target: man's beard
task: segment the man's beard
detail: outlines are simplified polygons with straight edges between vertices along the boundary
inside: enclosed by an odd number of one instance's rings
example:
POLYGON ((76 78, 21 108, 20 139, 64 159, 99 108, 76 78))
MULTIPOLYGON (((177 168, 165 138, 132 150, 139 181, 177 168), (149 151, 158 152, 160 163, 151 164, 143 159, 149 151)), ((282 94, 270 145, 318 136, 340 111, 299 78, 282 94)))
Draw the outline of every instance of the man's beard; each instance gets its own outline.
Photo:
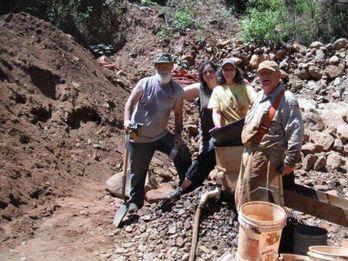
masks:
POLYGON ((158 76, 159 74, 160 79, 160 83, 162 84, 166 84, 170 82, 171 78, 171 73, 158 73, 157 71, 158 76))

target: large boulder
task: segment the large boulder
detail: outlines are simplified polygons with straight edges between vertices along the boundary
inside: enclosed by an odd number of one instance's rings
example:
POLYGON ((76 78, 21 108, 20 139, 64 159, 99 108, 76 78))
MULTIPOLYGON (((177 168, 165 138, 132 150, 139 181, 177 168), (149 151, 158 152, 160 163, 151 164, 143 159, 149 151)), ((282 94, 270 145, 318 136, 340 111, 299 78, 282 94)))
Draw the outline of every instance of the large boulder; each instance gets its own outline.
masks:
POLYGON ((317 171, 323 170, 325 168, 326 164, 326 157, 322 155, 318 157, 314 165, 313 169, 317 171))
POLYGON ((333 152, 329 154, 327 158, 327 167, 328 165, 331 169, 336 170, 340 168, 343 162, 343 160, 341 156, 337 153, 335 152, 333 152))
POLYGON ((314 109, 309 111, 306 111, 303 115, 304 121, 306 124, 307 128, 308 128, 313 131, 322 131, 325 127, 324 123, 323 123, 321 118, 314 109))
POLYGON ((322 76, 322 71, 316 66, 310 66, 308 70, 308 72, 310 76, 311 77, 315 80, 320 80, 322 76))
POLYGON ((293 49, 297 50, 295 51, 302 54, 305 55, 307 51, 307 47, 298 43, 294 43, 292 47, 293 47, 293 49))
POLYGON ((334 143, 335 139, 327 132, 326 131, 322 132, 315 131, 311 133, 310 140, 316 144, 320 145, 322 146, 324 151, 329 151, 332 147, 334 143))
POLYGON ((311 154, 308 154, 303 160, 303 166, 304 170, 308 171, 312 169, 313 169, 314 165, 315 165, 316 161, 317 160, 315 155, 311 154))
POLYGON ((257 69, 260 63, 266 60, 269 60, 270 58, 268 54, 263 54, 259 55, 257 54, 253 54, 251 58, 249 63, 251 68, 253 69, 257 69))
POLYGON ((330 57, 330 58, 328 62, 330 65, 335 65, 339 64, 340 60, 335 54, 334 56, 330 57))
MULTIPOLYGON (((122 192, 123 176, 123 172, 119 172, 108 178, 105 183, 106 189, 113 195, 119 198, 122 198, 122 192)), ((153 189, 157 189, 159 186, 157 182, 155 177, 149 169, 146 179, 145 184, 145 192, 149 191, 153 189)), ((125 196, 129 198, 130 186, 130 178, 128 174, 126 180, 125 192, 125 196)))
POLYGON ((319 48, 324 46, 323 43, 322 43, 318 41, 314 41, 316 42, 312 42, 309 47, 312 48, 319 49, 319 48))
POLYGON ((339 50, 343 48, 346 48, 348 45, 348 40, 345 38, 341 38, 337 40, 333 43, 333 46, 335 50, 339 50))
POLYGON ((343 102, 339 102, 335 103, 331 103, 323 104, 321 105, 320 116, 323 122, 328 128, 333 127, 338 131, 336 131, 336 135, 345 145, 348 141, 348 125, 345 121, 344 119, 346 114, 348 110, 348 104, 343 102))
POLYGON ((309 142, 305 144, 304 144, 301 149, 304 154, 304 155, 311 154, 319 153, 323 151, 323 146, 319 144, 316 144, 309 142))
POLYGON ((337 133, 343 143, 347 143, 348 141, 348 124, 344 125, 341 125, 337 127, 337 133))
MULTIPOLYGON (((122 198, 122 190, 123 176, 123 172, 120 172, 115 174, 106 180, 105 185, 107 190, 113 195, 119 198, 122 198)), ((128 197, 129 197, 130 182, 128 181, 130 180, 129 175, 126 179, 125 192, 125 196, 128 197)))
POLYGON ((296 69, 294 72, 294 73, 299 79, 304 80, 308 80, 310 77, 310 75, 306 69, 302 68, 303 69, 296 69))
POLYGON ((166 199, 169 192, 171 192, 173 189, 174 188, 170 185, 166 183, 164 183, 160 185, 156 188, 149 190, 145 192, 145 200, 150 203, 153 203, 166 199))
POLYGON ((332 80, 343 75, 344 73, 344 69, 345 69, 344 65, 340 64, 338 65, 330 65, 325 68, 324 72, 330 80, 332 80))
POLYGON ((321 63, 325 62, 326 56, 324 51, 320 49, 318 51, 317 49, 316 55, 314 59, 315 62, 321 63))

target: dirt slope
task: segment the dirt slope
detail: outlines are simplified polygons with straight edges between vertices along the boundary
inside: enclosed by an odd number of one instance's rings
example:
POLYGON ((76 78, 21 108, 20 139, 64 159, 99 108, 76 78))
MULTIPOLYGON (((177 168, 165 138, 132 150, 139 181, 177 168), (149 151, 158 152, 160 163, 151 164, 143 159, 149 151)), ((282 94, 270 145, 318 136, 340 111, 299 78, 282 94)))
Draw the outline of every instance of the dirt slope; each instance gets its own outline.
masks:
POLYGON ((119 86, 112 83, 112 75, 98 66, 92 56, 83 48, 74 42, 69 35, 63 33, 48 23, 22 13, 22 14, 2 16, 0 20, 0 82, 1 86, 0 99, 0 118, 1 122, 0 149, 1 180, 0 195, 0 222, 11 220, 19 215, 23 207, 42 207, 47 198, 65 196, 80 181, 79 176, 95 174, 96 166, 106 159, 111 160, 109 174, 112 168, 116 168, 116 161, 122 151, 119 135, 124 103, 128 93, 119 86), (113 159, 107 156, 114 155, 113 159))

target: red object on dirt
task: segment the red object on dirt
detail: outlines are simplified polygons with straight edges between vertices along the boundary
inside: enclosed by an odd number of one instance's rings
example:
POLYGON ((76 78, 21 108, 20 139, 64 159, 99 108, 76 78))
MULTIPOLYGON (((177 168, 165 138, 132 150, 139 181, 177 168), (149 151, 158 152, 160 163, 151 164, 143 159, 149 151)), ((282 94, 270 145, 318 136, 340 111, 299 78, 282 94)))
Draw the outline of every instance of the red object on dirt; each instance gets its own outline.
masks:
POLYGON ((195 83, 199 81, 199 77, 197 75, 193 74, 182 68, 180 69, 173 70, 172 75, 172 79, 182 85, 187 85, 195 83))

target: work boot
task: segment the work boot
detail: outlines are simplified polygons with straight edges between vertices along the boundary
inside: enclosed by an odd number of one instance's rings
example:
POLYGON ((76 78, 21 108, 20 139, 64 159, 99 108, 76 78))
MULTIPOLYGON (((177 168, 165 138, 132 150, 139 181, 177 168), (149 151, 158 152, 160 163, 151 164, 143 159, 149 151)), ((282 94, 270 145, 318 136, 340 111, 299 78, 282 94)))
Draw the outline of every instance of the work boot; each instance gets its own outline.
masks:
POLYGON ((136 203, 132 202, 129 204, 128 211, 128 213, 131 214, 136 214, 140 208, 136 203))
POLYGON ((178 200, 183 193, 184 191, 181 187, 177 187, 176 189, 171 192, 167 194, 167 199, 174 201, 178 200))

